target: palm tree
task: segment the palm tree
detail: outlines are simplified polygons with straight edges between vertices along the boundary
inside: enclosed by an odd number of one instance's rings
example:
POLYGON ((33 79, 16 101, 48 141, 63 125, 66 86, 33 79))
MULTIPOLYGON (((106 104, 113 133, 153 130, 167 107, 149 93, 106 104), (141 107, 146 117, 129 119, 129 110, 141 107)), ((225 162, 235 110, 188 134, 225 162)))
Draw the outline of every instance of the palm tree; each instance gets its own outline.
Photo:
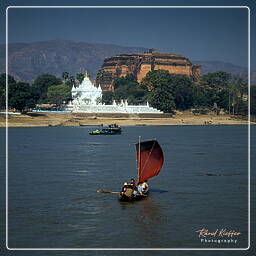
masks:
POLYGON ((76 75, 76 79, 81 83, 83 81, 84 75, 83 73, 77 73, 76 75))
POLYGON ((247 89, 247 78, 240 75, 235 75, 237 76, 234 76, 231 83, 229 87, 229 113, 230 111, 230 103, 232 106, 232 114, 238 114, 239 107, 243 101, 243 99, 247 89))
POLYGON ((74 76, 69 76, 69 80, 73 85, 75 83, 75 79, 74 76))
POLYGON ((62 74, 62 78, 66 81, 69 77, 69 73, 67 72, 63 72, 62 74))

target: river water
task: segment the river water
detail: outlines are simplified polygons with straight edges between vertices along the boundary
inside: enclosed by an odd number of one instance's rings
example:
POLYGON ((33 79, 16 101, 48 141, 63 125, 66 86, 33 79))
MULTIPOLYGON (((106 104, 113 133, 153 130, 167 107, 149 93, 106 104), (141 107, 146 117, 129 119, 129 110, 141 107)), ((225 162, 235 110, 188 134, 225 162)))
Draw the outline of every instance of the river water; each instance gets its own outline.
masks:
MULTIPOLYGON (((248 242, 248 126, 143 126, 141 127, 123 127, 123 135, 107 136, 91 136, 87 133, 94 127, 55 127, 33 128, 9 128, 8 181, 8 247, 13 248, 247 248, 248 242), (132 203, 119 202, 117 194, 100 194, 95 191, 100 189, 118 192, 122 183, 136 176, 135 141, 140 134, 142 140, 157 139, 163 150, 165 158, 164 165, 159 175, 150 181, 150 194, 148 198, 132 203), (242 234, 232 237, 237 242, 202 242, 197 231, 204 228, 211 232, 222 229, 238 231, 242 234)), ((0 129, 1 138, 5 138, 5 129, 0 129)), ((4 150, 1 150, 1 161, 5 158, 4 150)), ((252 144, 255 144, 255 137, 252 137, 252 144)), ((217 236, 219 240, 224 238, 217 236)))

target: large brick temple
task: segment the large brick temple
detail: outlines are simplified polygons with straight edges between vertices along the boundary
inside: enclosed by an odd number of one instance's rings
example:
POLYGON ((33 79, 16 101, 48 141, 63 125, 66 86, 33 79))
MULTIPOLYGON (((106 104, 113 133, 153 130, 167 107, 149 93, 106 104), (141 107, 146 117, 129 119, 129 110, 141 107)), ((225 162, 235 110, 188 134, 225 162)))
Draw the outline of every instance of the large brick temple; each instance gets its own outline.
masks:
POLYGON ((177 54, 162 53, 154 52, 150 52, 144 53, 123 54, 111 57, 105 59, 103 64, 97 75, 96 82, 96 86, 100 85, 103 91, 114 91, 113 82, 115 78, 117 78, 126 76, 128 74, 132 74, 136 77, 138 82, 141 82, 146 75, 149 71, 158 70, 168 70, 171 74, 180 75, 186 75, 190 77, 195 81, 199 79, 201 70, 199 65, 192 64, 192 62, 187 58, 181 55, 177 54))

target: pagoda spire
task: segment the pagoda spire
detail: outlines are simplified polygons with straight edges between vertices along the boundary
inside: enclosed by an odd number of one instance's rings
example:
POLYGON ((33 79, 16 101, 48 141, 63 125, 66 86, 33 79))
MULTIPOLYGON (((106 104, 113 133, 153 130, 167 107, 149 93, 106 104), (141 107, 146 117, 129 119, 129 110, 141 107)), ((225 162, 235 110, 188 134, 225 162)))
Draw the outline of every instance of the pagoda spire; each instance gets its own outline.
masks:
POLYGON ((85 77, 85 78, 89 78, 88 72, 86 70, 85 77))

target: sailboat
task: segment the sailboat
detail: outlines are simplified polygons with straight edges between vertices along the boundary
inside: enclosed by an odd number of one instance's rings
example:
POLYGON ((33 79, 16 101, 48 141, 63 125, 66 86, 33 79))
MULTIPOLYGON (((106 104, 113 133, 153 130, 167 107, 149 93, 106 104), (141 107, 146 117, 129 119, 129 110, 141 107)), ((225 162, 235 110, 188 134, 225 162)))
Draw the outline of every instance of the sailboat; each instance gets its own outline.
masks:
POLYGON ((137 188, 133 188, 127 184, 127 190, 120 192, 119 199, 123 201, 129 201, 141 199, 146 197, 148 192, 148 186, 147 181, 152 178, 158 175, 163 165, 164 159, 163 152, 159 144, 156 140, 152 140, 141 142, 139 136, 139 140, 136 144, 137 171, 137 184, 138 184, 137 188), (139 186, 142 186, 142 189, 139 189, 139 186))

